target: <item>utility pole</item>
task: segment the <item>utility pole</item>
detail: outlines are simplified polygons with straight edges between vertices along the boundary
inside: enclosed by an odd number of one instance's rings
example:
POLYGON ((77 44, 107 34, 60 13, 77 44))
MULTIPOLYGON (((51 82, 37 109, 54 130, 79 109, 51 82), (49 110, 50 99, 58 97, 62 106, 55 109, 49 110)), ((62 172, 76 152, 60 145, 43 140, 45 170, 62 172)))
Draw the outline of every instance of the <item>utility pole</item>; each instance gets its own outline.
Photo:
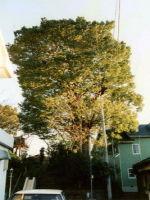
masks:
POLYGON ((90 133, 89 140, 89 155, 90 169, 90 199, 93 200, 93 177, 94 179, 93 175, 92 164, 92 158, 93 158, 91 153, 92 151, 91 137, 91 135, 90 133))
POLYGON ((9 199, 11 196, 12 186, 12 182, 13 172, 13 168, 11 168, 10 171, 10 175, 9 188, 9 199))
POLYGON ((115 160, 116 158, 114 146, 114 142, 112 138, 112 152, 113 158, 114 172, 114 178, 116 182, 117 178, 116 167, 116 161, 115 160))
MULTIPOLYGON (((102 124, 103 138, 104 136, 105 150, 105 161, 109 167, 109 162, 108 151, 108 147, 107 136, 106 132, 105 119, 104 111, 103 100, 103 96, 101 99, 102 104, 101 109, 102 124)), ((112 195, 111 184, 111 180, 110 175, 108 175, 107 180, 107 190, 108 200, 112 200, 112 195)))

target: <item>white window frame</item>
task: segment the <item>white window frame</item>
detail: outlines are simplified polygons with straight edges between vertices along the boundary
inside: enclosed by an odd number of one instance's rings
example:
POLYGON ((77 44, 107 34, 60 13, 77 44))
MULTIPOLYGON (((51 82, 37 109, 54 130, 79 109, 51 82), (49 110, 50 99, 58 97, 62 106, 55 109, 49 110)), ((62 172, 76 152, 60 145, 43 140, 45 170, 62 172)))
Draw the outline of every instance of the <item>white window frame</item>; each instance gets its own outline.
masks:
POLYGON ((131 179, 136 179, 136 175, 135 175, 132 177, 131 178, 129 170, 133 170, 133 168, 128 168, 127 173, 128 171, 128 178, 131 179))
POLYGON ((132 151, 133 155, 140 155, 141 153, 140 144, 136 143, 137 144, 132 144, 132 151), (139 152, 137 153, 134 152, 134 146, 133 148, 134 145, 138 146, 139 152))

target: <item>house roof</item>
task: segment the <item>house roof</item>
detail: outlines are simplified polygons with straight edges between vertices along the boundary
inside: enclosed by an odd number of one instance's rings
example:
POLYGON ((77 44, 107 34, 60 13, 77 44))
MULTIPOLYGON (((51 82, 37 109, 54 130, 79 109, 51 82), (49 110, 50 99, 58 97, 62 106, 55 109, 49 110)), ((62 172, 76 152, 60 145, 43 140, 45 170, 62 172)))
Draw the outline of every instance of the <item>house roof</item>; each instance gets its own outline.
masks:
POLYGON ((0 129, 0 146, 5 147, 7 149, 12 149, 13 148, 14 140, 13 136, 12 136, 2 129, 0 129))
POLYGON ((136 173, 144 171, 148 170, 146 171, 150 170, 150 157, 147 158, 133 165, 133 168, 135 172, 136 173))
POLYGON ((138 130, 138 131, 132 133, 131 132, 129 136, 132 138, 141 137, 150 137, 150 124, 141 124, 143 125, 139 125, 138 130))
POLYGON ((120 142, 121 144, 126 143, 124 144, 128 143, 132 143, 133 142, 135 138, 150 138, 150 124, 141 124, 143 125, 139 125, 138 130, 136 132, 132 132, 130 133, 124 132, 121 134, 122 138, 122 140, 120 142))

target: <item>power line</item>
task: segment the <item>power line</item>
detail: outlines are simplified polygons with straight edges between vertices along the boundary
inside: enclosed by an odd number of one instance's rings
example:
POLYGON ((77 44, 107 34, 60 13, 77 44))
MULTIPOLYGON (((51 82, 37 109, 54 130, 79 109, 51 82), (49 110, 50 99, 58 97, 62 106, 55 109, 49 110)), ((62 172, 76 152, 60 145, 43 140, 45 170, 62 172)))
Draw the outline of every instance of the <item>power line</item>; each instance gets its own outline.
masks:
POLYGON ((116 22, 117 18, 118 4, 118 0, 116 0, 115 4, 115 8, 113 9, 115 9, 114 18, 115 25, 114 26, 113 32, 113 36, 115 39, 116 27, 116 22))
POLYGON ((119 41, 120 35, 120 25, 121 11, 121 0, 116 0, 115 7, 114 15, 114 19, 115 25, 113 31, 113 37, 117 39, 117 41, 119 41))
POLYGON ((120 24, 121 10, 121 0, 117 0, 119 1, 118 4, 118 34, 117 39, 119 42, 120 32, 120 24))

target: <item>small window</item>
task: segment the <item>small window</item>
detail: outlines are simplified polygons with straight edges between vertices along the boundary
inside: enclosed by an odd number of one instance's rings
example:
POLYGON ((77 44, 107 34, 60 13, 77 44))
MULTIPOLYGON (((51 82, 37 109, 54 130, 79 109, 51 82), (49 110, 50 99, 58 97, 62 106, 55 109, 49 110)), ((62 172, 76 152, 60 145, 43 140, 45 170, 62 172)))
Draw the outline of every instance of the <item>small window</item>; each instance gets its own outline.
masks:
POLYGON ((132 148, 133 154, 137 154, 135 155, 140 154, 140 145, 138 144, 132 144, 132 148))
POLYGON ((132 179, 130 178, 136 178, 136 177, 133 171, 133 168, 129 168, 128 171, 128 178, 132 179))

